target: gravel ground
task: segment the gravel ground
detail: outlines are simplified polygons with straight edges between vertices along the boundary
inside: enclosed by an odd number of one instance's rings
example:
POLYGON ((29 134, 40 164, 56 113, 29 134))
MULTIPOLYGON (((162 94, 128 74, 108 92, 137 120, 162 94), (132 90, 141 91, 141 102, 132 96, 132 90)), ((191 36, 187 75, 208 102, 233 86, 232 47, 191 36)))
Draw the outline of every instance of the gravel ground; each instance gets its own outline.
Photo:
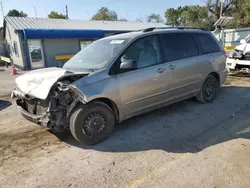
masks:
POLYGON ((201 188, 250 188, 250 162, 248 161, 250 154, 250 78, 238 77, 230 77, 220 90, 217 100, 210 104, 201 104, 192 99, 128 120, 118 125, 114 133, 109 139, 98 145, 94 146, 79 145, 71 136, 60 139, 45 129, 27 121, 18 114, 14 101, 4 97, 0 97, 0 180, 2 188, 12 187, 19 188, 39 187, 43 188, 86 187, 98 188, 103 187, 122 187, 126 188, 143 187, 155 188, 160 187, 201 188))

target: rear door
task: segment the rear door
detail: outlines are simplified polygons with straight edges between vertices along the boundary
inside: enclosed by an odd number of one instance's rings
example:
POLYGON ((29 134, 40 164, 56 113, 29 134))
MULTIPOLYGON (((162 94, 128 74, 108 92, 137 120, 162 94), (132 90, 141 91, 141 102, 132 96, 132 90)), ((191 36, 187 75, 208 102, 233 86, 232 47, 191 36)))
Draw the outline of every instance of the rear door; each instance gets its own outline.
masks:
POLYGON ((202 65, 204 59, 199 56, 199 50, 192 33, 186 32, 177 32, 173 33, 165 33, 161 35, 163 43, 164 49, 164 57, 165 61, 164 66, 165 69, 164 76, 166 84, 165 85, 165 90, 168 94, 168 100, 170 101, 174 100, 178 100, 184 97, 190 96, 194 94, 200 90, 199 85, 202 80, 202 76, 199 69, 202 65))

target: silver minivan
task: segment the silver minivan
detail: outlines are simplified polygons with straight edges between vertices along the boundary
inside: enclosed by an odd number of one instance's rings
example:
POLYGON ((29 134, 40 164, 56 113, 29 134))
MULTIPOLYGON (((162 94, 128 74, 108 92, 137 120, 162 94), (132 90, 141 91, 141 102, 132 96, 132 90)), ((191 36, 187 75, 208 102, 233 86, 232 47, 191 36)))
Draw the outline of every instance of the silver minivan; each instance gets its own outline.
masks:
POLYGON ((17 97, 17 103, 23 116, 29 120, 47 127, 57 133, 70 130, 75 139, 86 144, 95 144, 102 141, 110 135, 114 129, 115 124, 137 115, 183 100, 193 97, 204 103, 213 101, 216 97, 216 92, 219 86, 225 82, 227 75, 225 64, 226 60, 224 51, 211 33, 197 28, 190 28, 181 27, 177 28, 150 28, 139 31, 107 37, 94 42, 71 58, 62 68, 48 68, 31 71, 16 78, 17 87, 12 93, 12 97, 17 97))

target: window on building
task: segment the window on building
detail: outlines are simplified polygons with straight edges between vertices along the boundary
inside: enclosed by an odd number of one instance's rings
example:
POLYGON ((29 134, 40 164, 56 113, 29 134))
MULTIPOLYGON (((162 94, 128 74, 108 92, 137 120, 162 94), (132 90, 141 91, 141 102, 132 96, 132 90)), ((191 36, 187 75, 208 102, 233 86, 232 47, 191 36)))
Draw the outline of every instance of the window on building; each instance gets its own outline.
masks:
POLYGON ((31 39, 33 40, 28 40, 29 56, 30 54, 31 68, 33 69, 40 68, 44 67, 43 58, 42 47, 41 40, 35 40, 31 39))
POLYGON ((94 41, 86 40, 82 40, 84 41, 80 41, 80 49, 82 50, 83 49, 93 42, 94 41))
POLYGON ((18 53, 18 49, 16 41, 14 41, 13 46, 13 51, 16 56, 20 55, 18 53))

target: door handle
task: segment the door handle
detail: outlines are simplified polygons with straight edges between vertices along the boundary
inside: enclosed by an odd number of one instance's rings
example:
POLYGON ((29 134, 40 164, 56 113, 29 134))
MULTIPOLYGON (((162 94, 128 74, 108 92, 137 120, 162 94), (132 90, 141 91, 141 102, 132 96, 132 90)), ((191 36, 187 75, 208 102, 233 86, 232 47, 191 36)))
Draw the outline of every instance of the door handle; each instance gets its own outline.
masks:
POLYGON ((158 68, 157 72, 159 73, 163 73, 165 70, 165 68, 158 68))
POLYGON ((169 64, 169 69, 171 70, 175 69, 176 65, 175 64, 171 64, 170 66, 169 64))

